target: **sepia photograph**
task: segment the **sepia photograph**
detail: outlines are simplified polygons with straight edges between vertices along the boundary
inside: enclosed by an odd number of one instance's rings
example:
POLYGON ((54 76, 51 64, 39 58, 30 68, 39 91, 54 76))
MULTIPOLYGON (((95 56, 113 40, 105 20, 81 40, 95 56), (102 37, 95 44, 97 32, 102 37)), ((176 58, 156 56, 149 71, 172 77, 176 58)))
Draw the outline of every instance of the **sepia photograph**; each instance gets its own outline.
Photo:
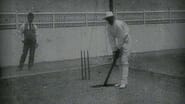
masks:
POLYGON ((0 0, 0 104, 185 104, 185 0, 0 0))

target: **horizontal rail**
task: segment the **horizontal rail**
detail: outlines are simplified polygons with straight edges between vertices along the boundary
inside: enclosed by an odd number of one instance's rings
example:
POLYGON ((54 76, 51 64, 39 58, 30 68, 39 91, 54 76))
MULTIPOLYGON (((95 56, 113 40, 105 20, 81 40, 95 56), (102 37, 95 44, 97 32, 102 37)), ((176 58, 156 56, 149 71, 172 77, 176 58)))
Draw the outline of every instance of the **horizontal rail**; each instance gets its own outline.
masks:
MULTIPOLYGON (((89 24, 92 25, 100 25, 103 23, 105 23, 105 20, 101 19, 104 17, 105 13, 106 12, 33 12, 35 15, 36 19, 34 23, 38 25, 41 25, 41 27, 45 27, 45 26, 50 28, 51 27, 55 28, 55 25, 58 25, 57 26, 62 24, 66 27, 69 23, 69 26, 78 26, 89 26, 89 24)), ((169 10, 164 10, 152 11, 148 10, 138 11, 116 11, 115 13, 117 18, 123 20, 127 22, 130 22, 137 23, 137 22, 145 24, 145 22, 150 23, 150 22, 154 22, 159 23, 161 20, 161 23, 168 21, 170 21, 167 23, 173 23, 173 21, 175 21, 184 22, 185 18, 185 10, 175 10, 167 9, 169 10)), ((26 21, 26 17, 27 13, 25 12, 0 12, 0 23, 1 29, 4 25, 5 27, 3 28, 7 28, 12 26, 16 26, 17 29, 21 23, 27 22, 26 21)))
POLYGON ((1 25, 16 25, 16 23, 5 23, 7 24, 4 23, 0 24, 1 25))
MULTIPOLYGON (((168 9, 170 10, 161 10, 153 11, 149 10, 139 11, 116 11, 116 13, 144 13, 142 12, 149 13, 159 13, 170 12, 168 11, 173 12, 185 12, 185 10, 172 10, 168 9)), ((65 14, 63 15, 68 14, 105 14, 105 12, 32 12, 35 14, 65 14)), ((0 12, 0 16, 2 14, 28 14, 28 12, 0 12)))
MULTIPOLYGON (((105 12, 33 12, 33 14, 64 14, 62 15, 68 14, 72 14, 70 15, 77 14, 105 14, 105 12)), ((0 16, 2 14, 16 14, 25 15, 29 13, 26 12, 22 13, 18 12, 17 13, 15 12, 0 12, 0 16)))

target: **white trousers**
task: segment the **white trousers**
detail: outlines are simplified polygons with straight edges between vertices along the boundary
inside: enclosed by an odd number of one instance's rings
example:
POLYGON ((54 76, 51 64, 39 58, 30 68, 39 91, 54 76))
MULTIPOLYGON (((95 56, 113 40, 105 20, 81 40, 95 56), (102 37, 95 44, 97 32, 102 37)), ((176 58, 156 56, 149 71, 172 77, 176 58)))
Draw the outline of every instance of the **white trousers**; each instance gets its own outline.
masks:
POLYGON ((129 51, 129 47, 123 47, 123 49, 122 49, 120 58, 118 58, 118 61, 117 59, 119 66, 118 67, 121 72, 121 82, 119 83, 124 84, 128 84, 128 80, 129 66, 129 61, 128 63, 130 52, 129 51))

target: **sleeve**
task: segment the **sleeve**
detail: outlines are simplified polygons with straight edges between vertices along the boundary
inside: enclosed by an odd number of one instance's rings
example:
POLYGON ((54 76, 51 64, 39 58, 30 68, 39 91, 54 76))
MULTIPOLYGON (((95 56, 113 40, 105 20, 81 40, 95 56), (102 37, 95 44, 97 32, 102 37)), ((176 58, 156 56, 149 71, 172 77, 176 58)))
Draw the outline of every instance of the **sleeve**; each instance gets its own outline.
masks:
POLYGON ((18 31, 19 37, 20 35, 21 40, 24 40, 24 35, 23 31, 24 33, 25 24, 22 24, 19 29, 18 31))
POLYGON ((112 51, 116 51, 117 47, 116 46, 116 40, 115 39, 110 32, 109 28, 108 30, 108 35, 110 46, 111 44, 112 51))
POLYGON ((118 29, 118 35, 119 33, 118 42, 118 48, 120 49, 124 44, 128 42, 128 40, 129 36, 128 38, 129 29, 126 23, 122 23, 120 27, 118 29))
POLYGON ((38 34, 38 29, 37 25, 34 25, 36 37, 38 34))
POLYGON ((35 34, 38 42, 39 37, 38 33, 38 29, 37 25, 34 25, 35 30, 35 34))

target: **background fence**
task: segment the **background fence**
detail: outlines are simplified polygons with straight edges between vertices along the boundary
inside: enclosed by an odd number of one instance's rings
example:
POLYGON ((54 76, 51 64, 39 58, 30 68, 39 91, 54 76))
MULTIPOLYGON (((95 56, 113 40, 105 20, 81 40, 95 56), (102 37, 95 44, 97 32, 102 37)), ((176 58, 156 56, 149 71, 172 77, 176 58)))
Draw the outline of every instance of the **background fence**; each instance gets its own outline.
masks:
MULTIPOLYGON (((36 12, 35 15, 34 23, 40 28, 52 28, 67 27, 92 26, 96 26, 105 25, 105 21, 101 19, 105 16, 105 12, 36 12)), ((159 11, 117 11, 115 14, 118 19, 124 20, 129 24, 133 25, 148 24, 155 24, 174 23, 184 23, 185 21, 185 10, 161 10, 159 11)), ((0 13, 0 29, 15 29, 19 27, 22 23, 26 22, 26 17, 27 13, 9 12, 10 13, 5 12, 4 13, 0 13)))

